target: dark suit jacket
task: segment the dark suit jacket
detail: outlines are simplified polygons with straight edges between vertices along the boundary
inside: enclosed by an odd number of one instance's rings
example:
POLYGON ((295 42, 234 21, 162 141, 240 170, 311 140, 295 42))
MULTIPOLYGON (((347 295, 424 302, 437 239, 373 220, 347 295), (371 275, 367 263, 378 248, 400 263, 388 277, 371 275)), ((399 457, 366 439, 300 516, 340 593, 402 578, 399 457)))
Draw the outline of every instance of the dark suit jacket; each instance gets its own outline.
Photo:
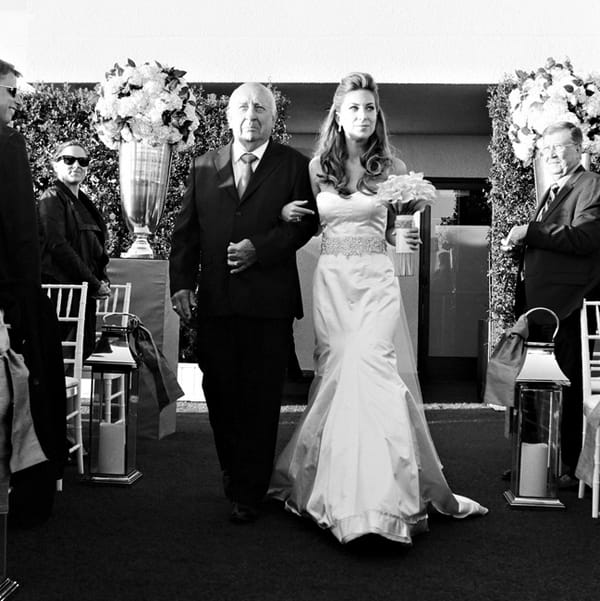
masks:
POLYGON ((540 208, 536 212, 534 219, 529 225, 526 237, 523 262, 526 308, 544 306, 553 309, 562 320, 581 306, 583 298, 600 282, 600 175, 586 171, 583 167, 579 167, 561 189, 541 221, 536 221, 540 208))
POLYGON ((199 263, 201 267, 198 284, 198 313, 205 316, 234 315, 275 318, 302 317, 302 308, 295 252, 317 231, 318 218, 304 218, 300 223, 286 223, 279 218, 282 207, 293 200, 308 200, 310 209, 317 210, 310 185, 307 158, 292 148, 270 141, 242 199, 238 198, 231 161, 231 144, 193 160, 181 209, 174 228, 170 261, 170 281, 172 294, 181 289, 195 290, 199 263), (227 264, 227 247, 230 242, 238 242, 247 237, 256 248, 257 262, 245 271, 232 275, 227 264))
POLYGON ((33 185, 24 139, 20 133, 0 123, 0 281, 15 280, 39 285, 41 281, 39 241, 33 185))
POLYGON ((29 387, 31 411, 36 432, 45 454, 51 462, 57 476, 61 473, 65 450, 65 420, 66 408, 63 361, 55 309, 41 287, 40 256, 35 202, 29 163, 24 141, 21 134, 5 126, 0 125, 0 308, 5 311, 5 321, 11 324, 10 335, 12 349, 23 355, 29 372, 29 387))

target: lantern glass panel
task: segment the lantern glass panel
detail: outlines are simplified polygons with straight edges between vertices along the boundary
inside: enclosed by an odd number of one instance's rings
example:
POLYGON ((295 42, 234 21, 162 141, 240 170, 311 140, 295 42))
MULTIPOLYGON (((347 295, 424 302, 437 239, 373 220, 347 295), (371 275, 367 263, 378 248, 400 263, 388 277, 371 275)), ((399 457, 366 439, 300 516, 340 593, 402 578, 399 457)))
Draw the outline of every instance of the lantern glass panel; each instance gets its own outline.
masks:
POLYGON ((513 412, 513 463, 511 487, 518 497, 556 498, 558 490, 557 485, 559 462, 560 435, 559 431, 562 396, 562 386, 545 383, 541 384, 524 383, 517 386, 517 410, 513 412))

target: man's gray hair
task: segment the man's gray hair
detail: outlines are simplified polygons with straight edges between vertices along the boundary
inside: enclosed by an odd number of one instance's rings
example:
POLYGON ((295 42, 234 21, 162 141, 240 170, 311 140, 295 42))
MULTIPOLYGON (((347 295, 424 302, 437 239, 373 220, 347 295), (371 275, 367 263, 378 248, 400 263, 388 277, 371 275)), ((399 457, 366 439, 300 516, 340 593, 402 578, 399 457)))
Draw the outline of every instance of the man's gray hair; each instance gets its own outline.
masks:
POLYGON ((549 135, 559 132, 564 131, 568 131, 572 142, 577 145, 581 145, 583 141, 583 135, 581 129, 576 125, 570 122, 566 121, 560 121, 547 126, 544 130, 542 135, 543 137, 549 135))

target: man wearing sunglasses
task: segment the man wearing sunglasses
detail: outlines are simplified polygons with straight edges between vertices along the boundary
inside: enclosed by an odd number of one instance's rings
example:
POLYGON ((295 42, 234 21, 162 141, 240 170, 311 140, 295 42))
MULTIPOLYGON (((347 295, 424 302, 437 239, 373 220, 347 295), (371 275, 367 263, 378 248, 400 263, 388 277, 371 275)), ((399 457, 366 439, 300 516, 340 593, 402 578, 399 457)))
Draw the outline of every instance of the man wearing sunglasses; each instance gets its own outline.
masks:
MULTIPOLYGON (((62 357, 56 312, 41 287, 40 253, 34 192, 25 141, 20 133, 8 126, 20 104, 16 82, 20 74, 13 65, 0 59, 0 308, 4 313, 4 321, 11 326, 9 332, 11 350, 22 355, 29 374, 28 382, 16 389, 12 379, 12 395, 6 379, 0 383, 5 385, 0 393, 0 414, 4 422, 10 401, 13 405, 12 433, 26 431, 30 433, 26 445, 34 440, 41 449, 34 458, 29 451, 23 455, 23 460, 17 468, 11 462, 10 522, 18 526, 35 526, 45 521, 51 515, 57 478, 61 478, 64 462, 65 420, 66 406, 62 357)), ((0 472, 0 513, 4 512, 8 457, 3 457, 0 472)), ((18 447, 17 440, 13 435, 12 460, 18 447)))

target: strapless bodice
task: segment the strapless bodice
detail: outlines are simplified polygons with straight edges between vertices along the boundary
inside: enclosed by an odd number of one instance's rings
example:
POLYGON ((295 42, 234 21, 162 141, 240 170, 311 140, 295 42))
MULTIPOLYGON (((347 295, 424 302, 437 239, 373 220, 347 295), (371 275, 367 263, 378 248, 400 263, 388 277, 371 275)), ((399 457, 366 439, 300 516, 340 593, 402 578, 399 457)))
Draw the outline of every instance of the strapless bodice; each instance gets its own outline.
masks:
POLYGON ((347 197, 342 197, 334 191, 325 190, 318 193, 316 198, 324 236, 329 237, 359 237, 384 239, 387 221, 387 209, 374 196, 358 191, 347 197))

